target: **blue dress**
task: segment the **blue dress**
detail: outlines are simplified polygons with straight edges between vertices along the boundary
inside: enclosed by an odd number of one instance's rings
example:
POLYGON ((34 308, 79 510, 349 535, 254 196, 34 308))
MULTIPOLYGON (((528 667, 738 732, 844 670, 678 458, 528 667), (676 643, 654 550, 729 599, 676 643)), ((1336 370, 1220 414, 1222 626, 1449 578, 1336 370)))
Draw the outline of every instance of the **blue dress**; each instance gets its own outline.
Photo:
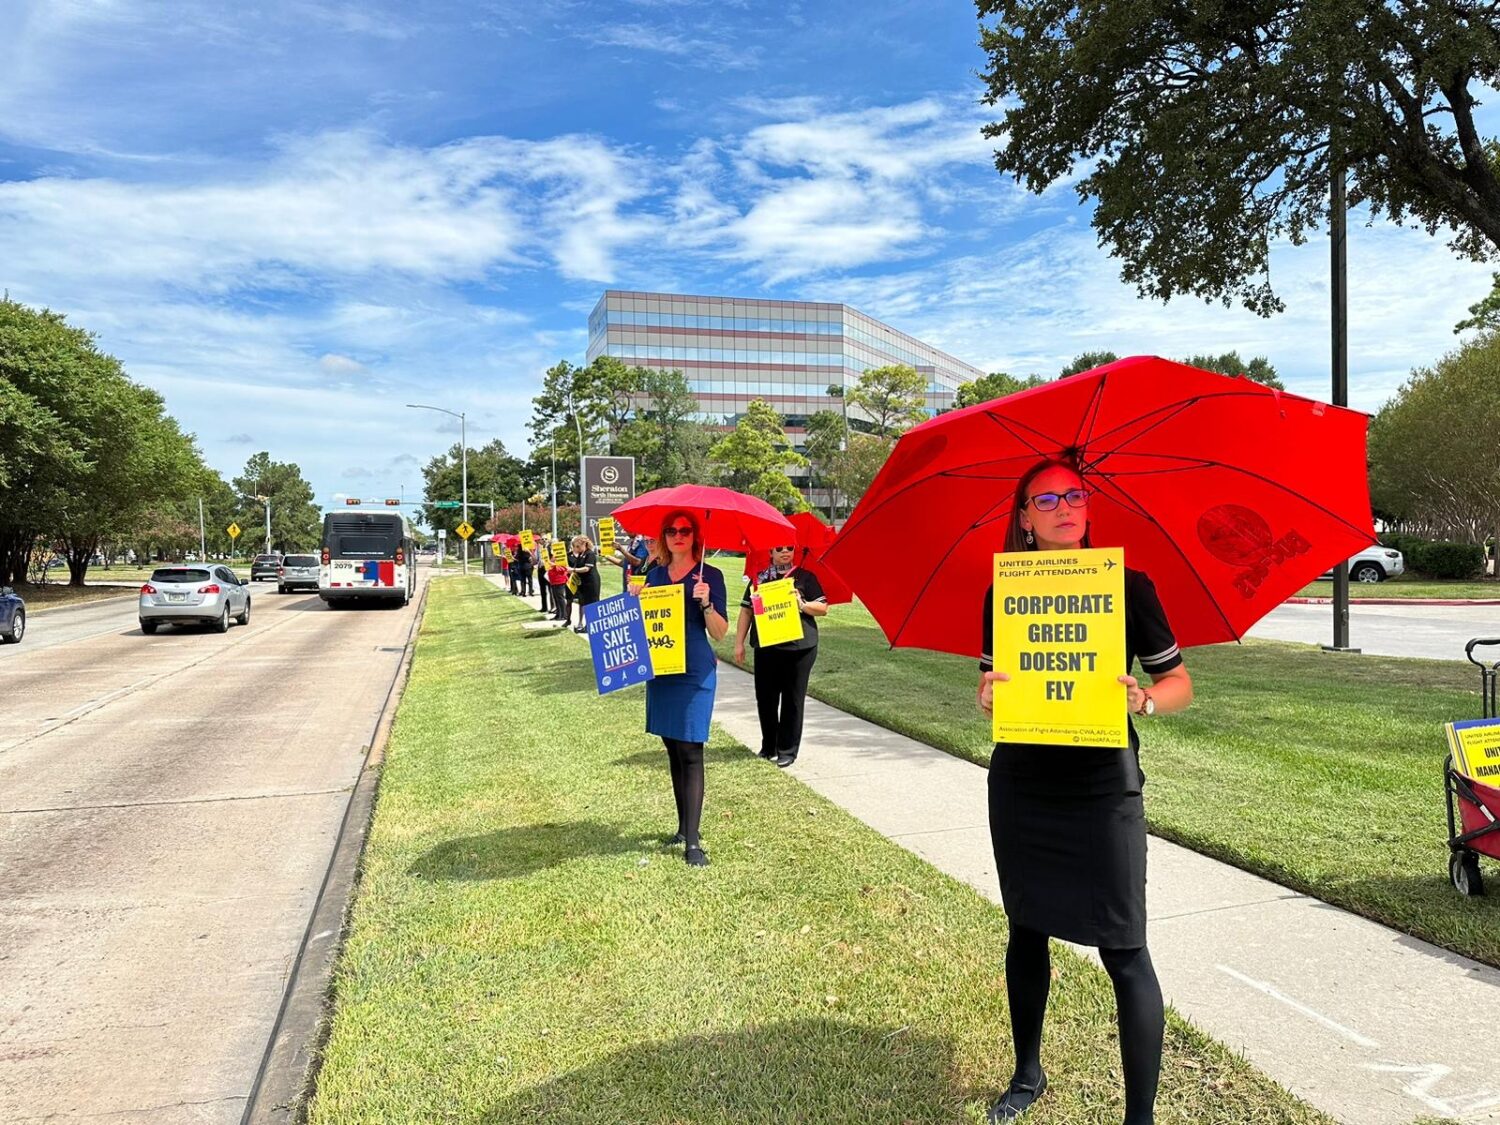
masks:
MULTIPOLYGON (((682 674, 657 677, 646 684, 646 729, 649 734, 687 742, 704 743, 708 741, 716 684, 717 659, 706 630, 704 611, 690 594, 699 574, 696 567, 677 584, 684 586, 686 658, 686 671, 682 674)), ((726 589, 723 574, 713 566, 703 565, 702 577, 709 587, 711 607, 722 617, 726 617, 726 589)), ((666 566, 656 566, 647 573, 647 587, 672 585, 666 566)))

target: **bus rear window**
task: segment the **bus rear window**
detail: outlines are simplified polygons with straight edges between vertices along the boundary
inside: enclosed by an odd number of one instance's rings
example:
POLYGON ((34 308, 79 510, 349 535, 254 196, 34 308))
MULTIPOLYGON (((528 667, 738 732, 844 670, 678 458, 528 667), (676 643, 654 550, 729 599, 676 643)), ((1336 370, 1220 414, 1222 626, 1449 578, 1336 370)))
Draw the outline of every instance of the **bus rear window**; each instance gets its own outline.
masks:
POLYGON ((332 556, 342 558, 389 558, 394 556, 399 540, 393 537, 377 533, 345 533, 338 536, 336 543, 330 544, 332 556))

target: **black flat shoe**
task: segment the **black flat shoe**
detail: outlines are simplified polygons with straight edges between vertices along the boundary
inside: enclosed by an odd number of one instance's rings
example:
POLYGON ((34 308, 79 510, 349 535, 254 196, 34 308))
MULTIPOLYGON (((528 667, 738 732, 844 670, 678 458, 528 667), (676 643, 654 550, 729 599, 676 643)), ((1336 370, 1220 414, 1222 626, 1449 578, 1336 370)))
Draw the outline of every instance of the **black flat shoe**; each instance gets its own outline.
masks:
POLYGON ((762 750, 757 753, 759 757, 773 762, 778 756, 777 750, 762 750))
POLYGON ((684 855, 685 862, 689 865, 697 867, 705 867, 709 865, 709 859, 700 845, 690 845, 685 848, 684 855))
POLYGON ((775 760, 775 764, 780 768, 787 768, 794 764, 797 760, 796 755, 783 755, 778 756, 775 760))
POLYGON ((680 831, 668 837, 662 839, 662 845, 666 847, 670 847, 683 844, 685 843, 685 837, 680 831))
POLYGON ((1012 1081, 1004 1096, 991 1107, 988 1113, 987 1120, 991 1125, 1014 1120, 1029 1110, 1047 1089, 1047 1078, 1043 1073, 1034 1086, 1012 1081))

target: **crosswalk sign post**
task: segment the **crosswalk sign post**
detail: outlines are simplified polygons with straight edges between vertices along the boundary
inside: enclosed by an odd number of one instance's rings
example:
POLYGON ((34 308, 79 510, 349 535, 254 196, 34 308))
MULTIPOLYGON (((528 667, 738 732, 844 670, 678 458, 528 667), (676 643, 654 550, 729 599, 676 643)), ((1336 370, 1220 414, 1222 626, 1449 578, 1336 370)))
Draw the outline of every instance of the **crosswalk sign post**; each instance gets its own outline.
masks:
POLYGON ((227 534, 229 535, 233 544, 242 533, 242 530, 236 522, 232 522, 226 529, 227 534))
POLYGON ((474 534, 474 528, 466 521, 459 523, 459 525, 455 530, 460 537, 466 541, 474 534))

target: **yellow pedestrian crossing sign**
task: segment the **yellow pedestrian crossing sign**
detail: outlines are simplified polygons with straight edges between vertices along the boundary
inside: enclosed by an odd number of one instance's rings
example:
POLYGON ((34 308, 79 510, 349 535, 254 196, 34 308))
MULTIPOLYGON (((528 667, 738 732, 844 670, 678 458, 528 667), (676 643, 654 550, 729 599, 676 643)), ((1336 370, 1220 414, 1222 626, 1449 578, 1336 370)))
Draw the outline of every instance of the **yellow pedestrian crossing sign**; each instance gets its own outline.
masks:
POLYGON ((457 534, 463 539, 466 540, 474 534, 474 528, 465 520, 455 529, 457 534))
POLYGON ((231 522, 227 529, 227 533, 232 540, 236 539, 241 535, 242 531, 237 523, 231 522))

